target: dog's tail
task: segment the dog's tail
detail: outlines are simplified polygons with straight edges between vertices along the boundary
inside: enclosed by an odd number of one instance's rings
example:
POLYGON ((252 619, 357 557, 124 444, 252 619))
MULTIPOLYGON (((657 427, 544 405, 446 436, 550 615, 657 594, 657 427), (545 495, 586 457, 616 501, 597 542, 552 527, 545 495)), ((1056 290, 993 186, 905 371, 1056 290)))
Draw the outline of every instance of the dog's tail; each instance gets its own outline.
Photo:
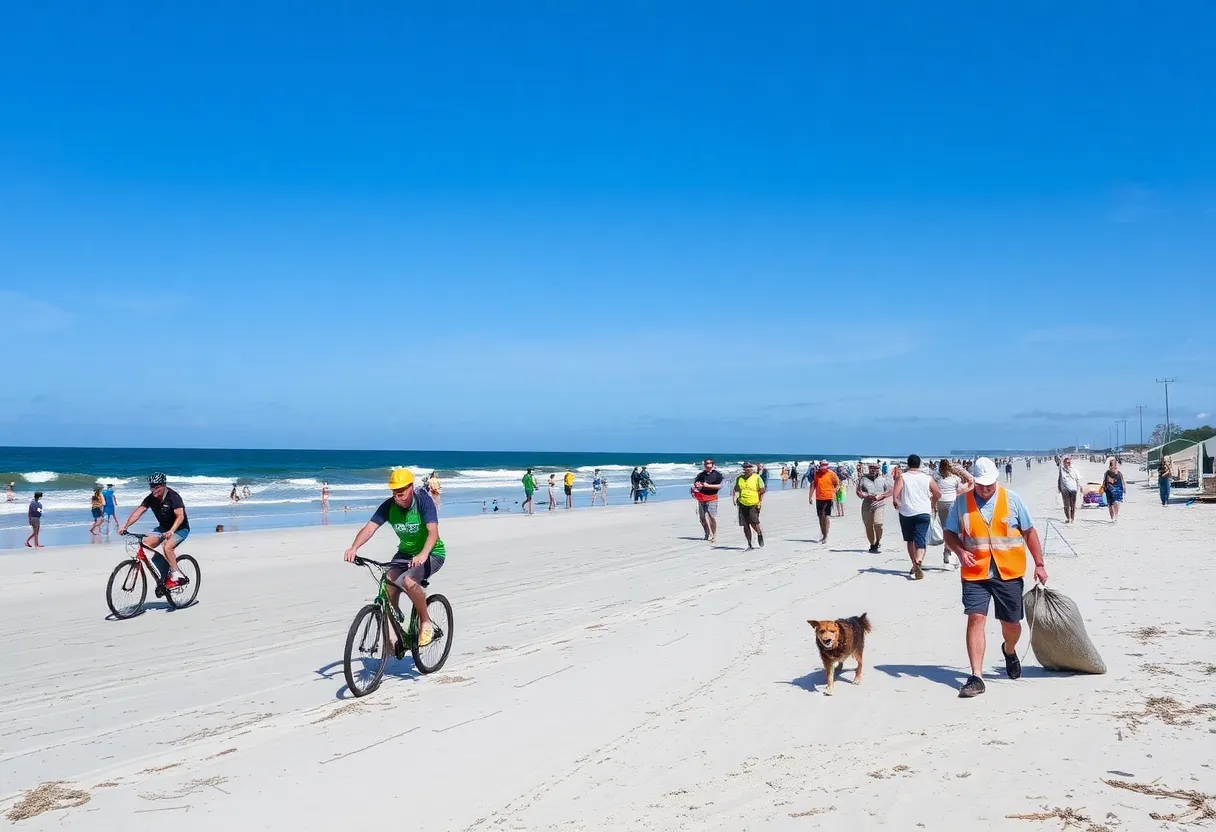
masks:
POLYGON ((873 630, 867 616, 867 613, 862 613, 858 619, 865 633, 869 633, 873 630))

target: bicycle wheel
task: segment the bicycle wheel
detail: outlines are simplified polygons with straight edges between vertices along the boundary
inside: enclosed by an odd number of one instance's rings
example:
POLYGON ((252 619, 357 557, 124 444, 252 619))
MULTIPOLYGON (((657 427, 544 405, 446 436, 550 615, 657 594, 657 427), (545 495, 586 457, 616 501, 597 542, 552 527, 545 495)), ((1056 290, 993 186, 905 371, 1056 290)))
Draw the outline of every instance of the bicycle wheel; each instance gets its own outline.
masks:
POLYGON ((130 618, 142 612, 147 590, 147 577, 138 559, 129 559, 121 562, 113 571, 108 581, 106 592, 107 603, 113 615, 118 619, 130 618))
MULTIPOLYGON (((422 674, 432 673, 443 667, 450 653, 454 622, 451 605, 441 593, 427 597, 427 609, 434 628, 434 638, 426 647, 418 647, 416 634, 412 645, 412 654, 416 668, 422 674)), ((416 609, 411 616, 410 633, 415 634, 420 630, 416 609)))
POLYGON ((376 604, 368 604, 359 611, 348 632, 344 657, 344 670, 348 688, 355 697, 364 696, 374 691, 380 685, 389 657, 388 624, 380 607, 376 604))
POLYGON ((201 580, 201 574, 198 562, 190 555, 177 555, 177 562, 178 570, 188 579, 188 583, 179 586, 167 592, 166 599, 170 606, 175 609, 179 609, 187 607, 194 603, 198 593, 201 580))

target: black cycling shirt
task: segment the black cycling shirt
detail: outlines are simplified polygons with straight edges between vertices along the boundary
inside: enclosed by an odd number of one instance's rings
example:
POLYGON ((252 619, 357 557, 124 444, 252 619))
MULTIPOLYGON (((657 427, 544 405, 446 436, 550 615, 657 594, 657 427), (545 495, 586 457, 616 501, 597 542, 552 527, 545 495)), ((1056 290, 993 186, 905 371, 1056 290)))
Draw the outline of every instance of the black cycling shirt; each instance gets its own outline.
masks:
POLYGON ((175 521, 175 509, 183 509, 183 520, 178 530, 189 530, 189 522, 185 512, 184 502, 178 493, 170 488, 166 488, 163 499, 158 501, 151 493, 140 504, 153 512, 157 519, 159 531, 166 532, 170 529, 175 521))

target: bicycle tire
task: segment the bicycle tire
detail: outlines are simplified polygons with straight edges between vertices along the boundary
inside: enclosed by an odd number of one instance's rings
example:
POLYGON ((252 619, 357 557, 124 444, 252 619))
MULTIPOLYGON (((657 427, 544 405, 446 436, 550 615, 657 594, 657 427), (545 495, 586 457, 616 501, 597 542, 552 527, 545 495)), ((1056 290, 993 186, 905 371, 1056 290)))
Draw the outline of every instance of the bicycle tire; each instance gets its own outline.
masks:
MULTIPOLYGON (((424 675, 436 672, 444 666, 451 650, 454 620, 450 602, 441 593, 427 597, 427 609, 433 625, 436 629, 434 639, 425 647, 418 646, 416 634, 413 640, 411 650, 415 666, 419 673, 424 675)), ((411 633, 415 634, 420 630, 416 609, 411 616, 411 633)))
POLYGON ((359 611, 349 629, 344 654, 344 671, 348 688, 354 697, 367 696, 380 686, 390 655, 387 623, 380 605, 368 604, 359 611), (354 667, 356 662, 360 664, 359 668, 354 667))
POLYGON ((120 620, 132 618, 143 611, 147 590, 147 576, 138 559, 132 558, 119 563, 112 572, 107 583, 106 598, 108 606, 115 618, 120 620), (120 607, 115 598, 115 587, 121 592, 128 593, 133 597, 138 596, 138 600, 133 605, 120 607))
POLYGON ((190 606, 196 601, 201 581, 201 572, 197 561, 191 555, 177 555, 178 570, 189 579, 188 583, 167 591, 164 598, 172 609, 182 609, 190 606))

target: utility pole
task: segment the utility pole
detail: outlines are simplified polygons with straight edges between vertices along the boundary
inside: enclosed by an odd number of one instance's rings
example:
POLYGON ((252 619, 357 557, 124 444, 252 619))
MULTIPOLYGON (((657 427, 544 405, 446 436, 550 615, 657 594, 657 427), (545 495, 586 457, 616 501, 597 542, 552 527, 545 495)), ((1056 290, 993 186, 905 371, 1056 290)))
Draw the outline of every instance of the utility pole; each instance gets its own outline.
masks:
POLYGON ((1167 379, 1156 379, 1157 383, 1165 384, 1166 421, 1166 430, 1165 445, 1170 441, 1170 433, 1171 427, 1169 411, 1169 402, 1168 389, 1170 384, 1176 382, 1177 378, 1171 378, 1167 379))
POLYGON ((1146 406, 1144 405, 1136 405, 1139 414, 1140 434, 1140 443, 1143 447, 1144 444, 1143 431, 1143 411, 1146 406))

